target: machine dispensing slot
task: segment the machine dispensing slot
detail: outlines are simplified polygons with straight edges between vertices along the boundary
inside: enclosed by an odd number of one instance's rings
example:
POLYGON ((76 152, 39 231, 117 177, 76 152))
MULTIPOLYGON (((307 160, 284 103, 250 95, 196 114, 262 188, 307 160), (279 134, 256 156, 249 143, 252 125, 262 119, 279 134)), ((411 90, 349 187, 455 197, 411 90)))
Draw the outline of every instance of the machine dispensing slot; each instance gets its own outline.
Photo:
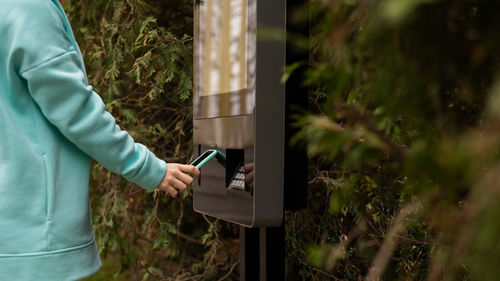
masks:
MULTIPOLYGON (((201 151, 201 147, 199 146, 199 155, 195 160, 190 163, 190 165, 192 165, 201 170, 202 167, 206 164, 212 159, 215 158, 219 164, 223 166, 224 167, 226 167, 226 157, 224 153, 218 150, 214 149, 209 149, 202 153, 200 153, 201 151)), ((198 184, 201 185, 201 175, 198 180, 198 184)))
POLYGON ((245 190, 245 182, 244 159, 244 149, 226 149, 226 188, 245 190))

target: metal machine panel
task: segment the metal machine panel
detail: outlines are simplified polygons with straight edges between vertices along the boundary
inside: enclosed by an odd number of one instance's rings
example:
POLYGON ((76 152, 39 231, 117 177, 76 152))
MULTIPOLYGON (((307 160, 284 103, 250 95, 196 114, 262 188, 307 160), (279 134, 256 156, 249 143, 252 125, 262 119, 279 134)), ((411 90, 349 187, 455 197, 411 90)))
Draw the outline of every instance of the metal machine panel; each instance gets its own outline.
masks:
POLYGON ((194 142, 198 155, 207 149, 217 149, 226 154, 227 163, 225 167, 215 161, 210 162, 201 169, 201 177, 194 187, 194 210, 199 212, 245 226, 279 226, 283 218, 284 129, 285 107, 284 86, 280 81, 285 65, 285 42, 286 4, 285 0, 273 1, 241 0, 205 0, 195 6, 194 79, 194 115, 193 126, 194 142))

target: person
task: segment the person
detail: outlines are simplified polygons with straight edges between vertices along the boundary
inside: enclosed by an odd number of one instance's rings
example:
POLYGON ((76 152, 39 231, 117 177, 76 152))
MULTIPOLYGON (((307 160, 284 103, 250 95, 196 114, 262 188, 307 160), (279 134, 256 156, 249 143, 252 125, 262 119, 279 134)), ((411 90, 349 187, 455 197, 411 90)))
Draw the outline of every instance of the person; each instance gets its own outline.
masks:
POLYGON ((143 145, 134 142, 131 136, 116 125, 115 120, 105 109, 103 102, 88 83, 82 56, 65 13, 58 0, 0 0, 0 112, 0 280, 42 281, 79 280, 95 273, 101 265, 91 224, 88 190, 91 161, 91 157, 108 169, 119 174, 147 190, 158 188, 166 191, 174 197, 185 189, 194 179, 186 173, 199 177, 200 171, 193 166, 173 163, 167 164, 158 158, 143 145))

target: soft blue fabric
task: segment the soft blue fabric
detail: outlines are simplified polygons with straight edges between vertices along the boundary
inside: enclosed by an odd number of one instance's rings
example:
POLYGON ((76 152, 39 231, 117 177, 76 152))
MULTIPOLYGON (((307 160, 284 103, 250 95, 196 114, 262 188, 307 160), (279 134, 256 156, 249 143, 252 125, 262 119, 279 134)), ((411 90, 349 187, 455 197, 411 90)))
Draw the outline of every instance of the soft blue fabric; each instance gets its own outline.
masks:
POLYGON ((165 162, 157 158, 144 146, 134 142, 130 136, 116 125, 113 117, 105 111, 103 102, 88 84, 81 54, 63 10, 57 0, 0 0, 0 280, 39 280, 78 280, 94 273, 101 266, 92 230, 88 192, 90 169, 90 156, 109 169, 150 191, 160 184, 166 169, 165 162))

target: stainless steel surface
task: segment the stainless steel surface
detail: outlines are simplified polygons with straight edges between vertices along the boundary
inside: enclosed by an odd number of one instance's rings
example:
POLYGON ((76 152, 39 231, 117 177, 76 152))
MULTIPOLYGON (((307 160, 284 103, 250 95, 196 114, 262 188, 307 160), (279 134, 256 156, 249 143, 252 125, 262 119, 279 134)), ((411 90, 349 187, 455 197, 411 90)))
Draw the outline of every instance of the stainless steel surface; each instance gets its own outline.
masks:
MULTIPOLYGON (((199 149, 199 154, 208 149, 217 149, 226 153, 228 166, 241 160, 245 168, 245 189, 228 188, 228 174, 235 172, 213 161, 202 168, 200 182, 194 186, 194 209, 199 212, 245 226, 277 226, 281 224, 283 212, 284 112, 284 87, 280 82, 285 64, 285 25, 286 1, 227 0, 221 1, 205 0, 206 7, 195 6, 195 37, 194 112, 193 129, 195 149, 199 149), (247 31, 244 40, 229 31, 225 33, 231 35, 229 39, 219 38, 223 35, 207 36, 215 22, 220 22, 217 28, 226 29, 232 17, 219 17, 228 13, 226 5, 235 5, 247 2, 247 31), (246 42, 246 54, 238 57, 246 57, 246 63, 236 63, 238 84, 222 86, 225 82, 212 77, 231 77, 226 64, 232 60, 219 54, 229 54, 226 47, 217 50, 217 55, 206 56, 214 53, 214 44, 210 40, 219 40, 220 44, 237 41, 237 50, 244 50, 240 42, 246 42), (216 21, 207 20, 211 14, 219 14, 216 21), (279 35, 274 38, 259 35, 271 33, 279 35), (212 56, 220 56, 221 61, 219 66, 212 56), (218 86, 209 85, 214 81, 220 81, 218 86), (246 86, 240 80, 246 75, 246 86), (242 66, 246 66, 246 74, 242 74, 242 66), (207 77, 211 77, 211 82, 207 84, 207 77), (207 7, 213 11, 204 11, 207 7), (201 32, 207 33, 202 36, 201 32)), ((241 16, 235 20, 242 20, 241 16)), ((240 12, 245 10, 239 7, 240 12)))
MULTIPOLYGON (((211 161, 204 166, 201 170, 201 185, 196 183, 193 188, 194 190, 194 207, 195 211, 199 212, 228 221, 247 226, 253 225, 253 196, 251 191, 232 189, 226 187, 225 182, 226 169, 215 161, 211 161)), ((253 149, 248 147, 245 151, 245 162, 253 162, 253 149)), ((211 147, 218 149, 226 154, 226 150, 219 147, 211 147)), ((209 148, 202 145, 201 150, 203 151, 209 148)))
POLYGON ((222 148, 236 148, 243 149, 247 147, 253 147, 254 143, 254 114, 248 115, 221 118, 199 119, 193 119, 193 140, 195 144, 199 144, 216 146, 222 148))

